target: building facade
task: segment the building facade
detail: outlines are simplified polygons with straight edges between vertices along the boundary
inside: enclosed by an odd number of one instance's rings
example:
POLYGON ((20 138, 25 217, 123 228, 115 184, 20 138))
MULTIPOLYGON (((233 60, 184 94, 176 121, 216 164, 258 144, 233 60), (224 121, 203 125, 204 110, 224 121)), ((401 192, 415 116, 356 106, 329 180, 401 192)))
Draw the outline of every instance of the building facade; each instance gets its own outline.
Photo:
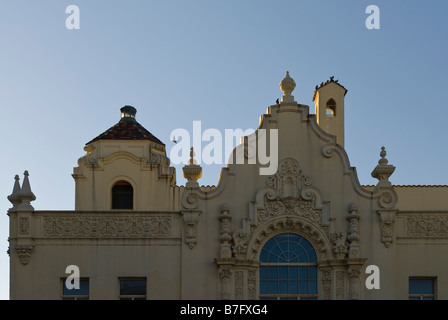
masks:
POLYGON ((13 205, 9 210, 10 299, 19 299, 324 299, 448 299, 448 186, 395 186, 389 179, 396 168, 388 162, 385 148, 379 150, 378 164, 372 163, 372 176, 379 180, 376 186, 362 186, 344 148, 344 100, 347 90, 333 78, 316 87, 314 94, 315 114, 310 114, 309 106, 296 103, 292 94, 296 82, 287 74, 280 84, 284 97, 260 116, 259 128, 234 149, 228 165, 222 169, 218 186, 199 186, 202 167, 196 164, 192 149, 190 162, 182 169, 187 184, 177 186, 175 168, 171 167, 164 144, 135 120, 136 110, 130 106, 122 107, 122 118, 117 124, 87 143, 72 175, 76 184, 75 211, 37 211, 30 204, 35 199, 26 171, 21 185, 17 176, 9 199, 13 205), (269 174, 266 163, 256 156, 261 148, 277 151, 276 169, 269 174), (71 288, 73 283, 79 270, 79 287, 71 288))

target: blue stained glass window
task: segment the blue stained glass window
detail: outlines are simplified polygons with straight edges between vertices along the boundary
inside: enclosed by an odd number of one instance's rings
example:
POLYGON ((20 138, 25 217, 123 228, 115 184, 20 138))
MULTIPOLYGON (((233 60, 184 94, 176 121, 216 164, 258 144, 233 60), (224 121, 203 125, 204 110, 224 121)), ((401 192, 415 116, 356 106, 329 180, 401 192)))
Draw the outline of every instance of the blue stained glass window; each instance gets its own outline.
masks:
POLYGON ((260 259, 261 265, 259 270, 260 280, 260 298, 265 299, 317 299, 317 257, 314 248, 306 238, 294 233, 285 233, 272 237, 264 246, 260 254, 260 259))

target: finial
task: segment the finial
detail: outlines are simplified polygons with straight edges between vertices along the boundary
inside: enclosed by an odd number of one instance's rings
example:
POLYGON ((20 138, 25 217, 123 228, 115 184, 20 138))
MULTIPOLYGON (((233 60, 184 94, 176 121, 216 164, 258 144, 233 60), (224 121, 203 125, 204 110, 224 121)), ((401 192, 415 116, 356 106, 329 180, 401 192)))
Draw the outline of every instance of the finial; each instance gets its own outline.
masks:
POLYGON ((14 207, 20 204, 20 199, 19 194, 20 196, 21 189, 19 181, 20 179, 18 175, 15 175, 14 180, 15 178, 15 181, 13 189, 12 194, 7 197, 9 201, 13 204, 14 207))
POLYGON ((194 149, 192 146, 190 149, 190 159, 188 163, 190 165, 196 165, 197 163, 198 162, 194 159, 195 155, 194 149))
POLYGON ((32 193, 28 176, 29 176, 29 174, 27 170, 25 171, 24 172, 24 176, 25 176, 23 181, 22 186, 20 193, 20 200, 29 204, 30 201, 32 201, 36 199, 35 195, 32 193))
POLYGON ((286 75, 282 80, 279 85, 281 90, 284 94, 286 96, 290 96, 293 90, 295 89, 296 85, 295 81, 290 77, 289 72, 288 70, 286 73, 286 75))
POLYGON ((386 151, 384 146, 382 146, 380 154, 381 158, 378 162, 378 164, 375 168, 371 173, 372 177, 376 178, 380 181, 379 183, 384 186, 385 185, 390 185, 389 178, 392 174, 394 172, 395 168, 394 166, 388 164, 388 160, 385 158, 386 154, 386 151))
POLYGON ((197 180, 202 177, 202 167, 198 165, 197 166, 197 161, 194 159, 195 155, 193 146, 190 149, 190 158, 188 162, 188 165, 186 165, 182 168, 184 177, 188 180, 186 186, 187 187, 199 187, 197 180))
POLYGON ((383 146, 382 145, 380 154, 381 158, 378 162, 378 164, 383 165, 387 165, 388 161, 385 157, 386 155, 385 147, 383 146))
POLYGON ((126 105, 120 109, 121 113, 121 120, 119 121, 127 121, 136 122, 136 114, 137 112, 135 108, 129 105, 126 105))

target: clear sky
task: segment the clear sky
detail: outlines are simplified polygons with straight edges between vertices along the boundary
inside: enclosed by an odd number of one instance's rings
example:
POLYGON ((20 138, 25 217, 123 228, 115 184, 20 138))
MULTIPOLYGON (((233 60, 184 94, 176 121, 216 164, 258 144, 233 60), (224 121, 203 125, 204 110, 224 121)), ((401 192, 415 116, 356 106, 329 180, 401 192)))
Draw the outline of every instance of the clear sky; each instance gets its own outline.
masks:
MULTIPOLYGON (((86 143, 119 121, 121 106, 132 105, 137 109, 137 121, 166 144, 168 153, 173 145, 170 134, 174 129, 183 128, 192 132, 193 121, 202 121, 202 129, 215 128, 219 130, 256 128, 261 114, 282 95, 278 84, 288 70, 296 82, 295 101, 308 105, 314 114, 313 87, 332 76, 348 89, 345 101, 345 146, 352 166, 356 167, 361 184, 376 184, 370 174, 377 163, 381 146, 386 146, 388 162, 397 168, 390 181, 395 184, 448 184, 446 121, 448 74, 447 52, 448 2, 439 0, 371 0, 255 1, 227 0, 107 1, 1 0, 0 7, 0 104, 2 119, 0 130, 1 146, 0 169, 0 299, 9 299, 9 258, 7 254, 9 227, 7 212, 11 205, 7 198, 12 192, 15 174, 19 174, 23 182, 23 171, 28 169, 32 190, 38 199, 31 204, 38 210, 74 210, 75 183, 71 175, 86 143), (380 30, 366 29, 366 7, 372 4, 380 8, 380 30), (71 4, 80 8, 80 29, 67 30, 65 9, 71 4)), ((202 185, 217 184, 221 165, 203 165, 202 185)), ((178 184, 185 184, 180 165, 176 167, 178 184)))

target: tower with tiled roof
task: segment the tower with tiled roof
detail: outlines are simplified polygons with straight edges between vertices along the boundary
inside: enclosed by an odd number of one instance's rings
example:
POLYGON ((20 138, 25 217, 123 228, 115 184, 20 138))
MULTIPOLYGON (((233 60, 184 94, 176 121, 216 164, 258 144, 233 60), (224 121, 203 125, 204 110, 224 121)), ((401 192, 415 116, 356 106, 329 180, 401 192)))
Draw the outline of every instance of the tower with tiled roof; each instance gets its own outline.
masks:
POLYGON ((317 122, 322 129, 328 133, 336 136, 336 142, 344 148, 344 99, 347 92, 347 89, 331 76, 329 80, 316 86, 314 93, 313 100, 315 104, 315 111, 317 122))
POLYGON ((170 166, 170 161, 166 155, 165 144, 135 120, 137 111, 134 107, 126 105, 120 109, 121 117, 118 123, 86 143, 84 149, 87 153, 78 160, 78 167, 75 167, 72 175, 76 183, 75 210, 156 210, 164 204, 159 201, 153 201, 165 197, 171 185, 175 185, 175 168, 170 166))

